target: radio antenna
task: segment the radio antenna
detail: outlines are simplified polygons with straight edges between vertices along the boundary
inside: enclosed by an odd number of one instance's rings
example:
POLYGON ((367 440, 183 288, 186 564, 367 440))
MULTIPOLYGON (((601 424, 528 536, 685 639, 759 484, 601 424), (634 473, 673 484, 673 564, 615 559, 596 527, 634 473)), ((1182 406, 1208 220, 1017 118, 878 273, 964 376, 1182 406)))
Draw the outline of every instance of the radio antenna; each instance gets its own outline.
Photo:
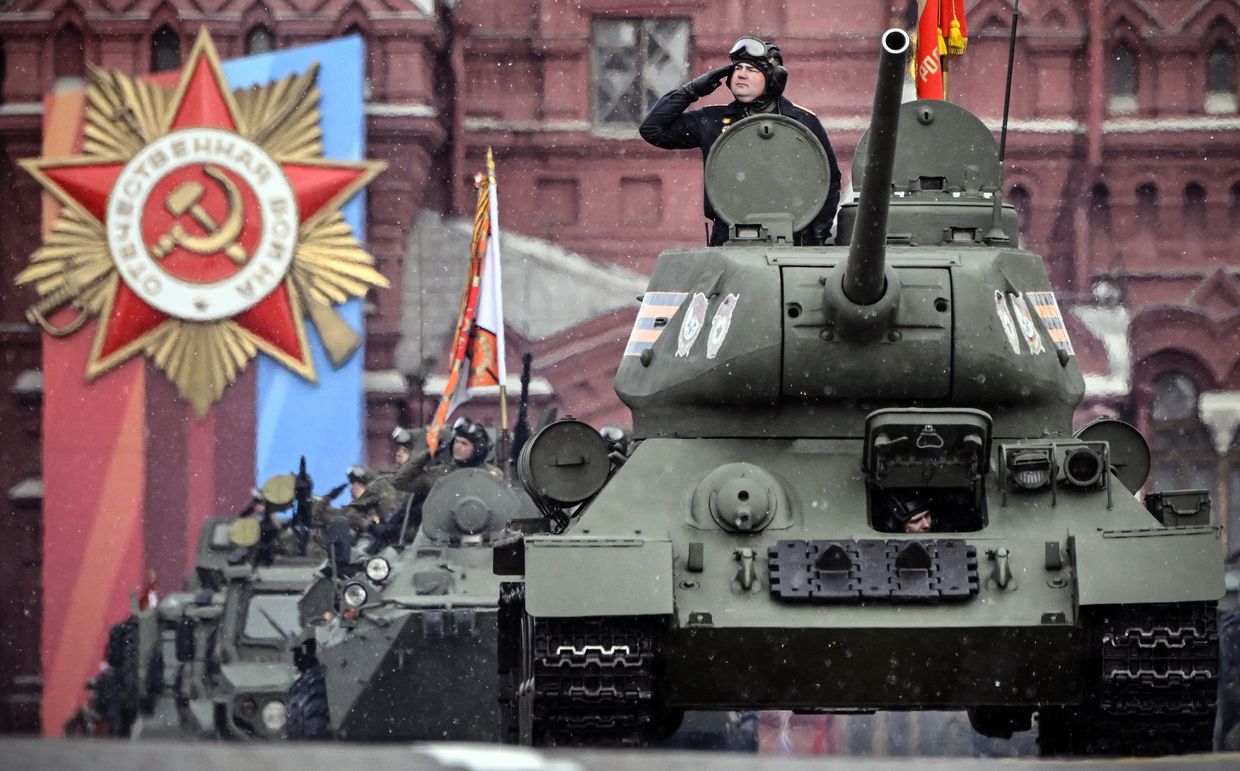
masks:
POLYGON ((1007 68, 1005 91, 1000 143, 999 158, 1001 165, 1005 157, 1008 124, 1015 48, 1019 15, 1019 0, 1015 0, 1010 32, 1009 49, 1007 68))
POLYGON ((1010 243, 1010 239, 1002 227, 1002 199, 1004 184, 1004 174, 1003 165, 1006 153, 1006 148, 1014 58, 1019 12, 1019 0, 1015 0, 1010 31, 1009 50, 999 148, 1000 179, 994 197, 991 228, 986 238, 987 242, 997 245, 1010 243))

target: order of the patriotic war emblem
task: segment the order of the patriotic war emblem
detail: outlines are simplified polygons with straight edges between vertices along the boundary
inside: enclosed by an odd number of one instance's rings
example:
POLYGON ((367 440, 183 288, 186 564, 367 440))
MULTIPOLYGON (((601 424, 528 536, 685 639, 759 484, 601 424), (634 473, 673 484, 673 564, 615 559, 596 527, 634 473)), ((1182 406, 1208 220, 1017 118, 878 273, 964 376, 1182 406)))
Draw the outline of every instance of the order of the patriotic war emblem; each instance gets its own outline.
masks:
POLYGON ((174 383, 201 416, 260 350, 307 379, 316 379, 304 319, 312 320, 333 364, 340 365, 356 350, 361 340, 332 306, 388 284, 342 217, 340 207, 384 168, 382 163, 337 161, 323 158, 316 65, 304 72, 261 86, 230 91, 209 34, 201 32, 178 85, 166 88, 113 71, 91 67, 81 156, 30 160, 22 163, 64 207, 50 234, 16 282, 33 285, 41 299, 27 310, 27 318, 57 337, 72 334, 94 316, 99 320, 85 376, 90 380, 138 353, 148 356, 174 383))

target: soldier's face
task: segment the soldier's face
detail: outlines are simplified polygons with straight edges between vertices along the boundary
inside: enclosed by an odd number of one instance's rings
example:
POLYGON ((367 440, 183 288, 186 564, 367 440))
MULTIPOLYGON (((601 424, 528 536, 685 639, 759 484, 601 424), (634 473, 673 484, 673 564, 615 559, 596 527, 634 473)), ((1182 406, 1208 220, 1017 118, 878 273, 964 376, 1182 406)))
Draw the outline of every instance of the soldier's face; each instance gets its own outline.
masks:
POLYGON ((907 533, 915 533, 928 532, 932 525, 932 519, 928 510, 923 510, 904 524, 904 531, 907 533))
POLYGON ((400 465, 404 463, 410 458, 411 452, 410 448, 406 447, 403 445, 398 445, 395 450, 394 454, 394 458, 397 465, 400 465))
POLYGON ((460 462, 464 462, 470 459, 474 452, 474 444, 461 435, 454 438, 452 446, 452 456, 455 461, 460 462))
POLYGON ((352 496, 355 500, 363 494, 366 488, 365 484, 361 482, 352 482, 350 486, 352 496))
POLYGON ((752 102, 763 94, 766 88, 766 79, 762 72, 754 66, 746 62, 738 62, 734 68, 731 81, 731 90, 735 98, 742 103, 752 102))

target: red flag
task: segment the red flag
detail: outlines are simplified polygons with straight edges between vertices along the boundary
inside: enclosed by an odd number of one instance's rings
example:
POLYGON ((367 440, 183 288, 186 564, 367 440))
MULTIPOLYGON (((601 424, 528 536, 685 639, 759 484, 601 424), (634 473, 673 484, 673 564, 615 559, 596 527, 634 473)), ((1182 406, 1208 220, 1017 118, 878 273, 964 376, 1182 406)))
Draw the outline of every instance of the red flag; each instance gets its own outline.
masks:
POLYGON ((940 0, 940 40, 945 41, 945 51, 941 49, 940 53, 956 56, 962 55, 965 51, 967 46, 967 29, 964 6, 964 0, 940 0))
POLYGON ((940 55, 945 48, 941 35, 940 20, 940 0, 927 0, 918 25, 916 53, 914 64, 914 73, 918 99, 945 99, 940 55))
POLYGON ((506 371, 499 245, 497 188, 494 173, 494 164, 488 149, 488 174, 475 176, 478 196, 470 253, 470 264, 454 339, 449 376, 427 434, 428 444, 432 452, 436 451, 439 432, 455 409, 481 389, 497 388, 506 382, 506 371))

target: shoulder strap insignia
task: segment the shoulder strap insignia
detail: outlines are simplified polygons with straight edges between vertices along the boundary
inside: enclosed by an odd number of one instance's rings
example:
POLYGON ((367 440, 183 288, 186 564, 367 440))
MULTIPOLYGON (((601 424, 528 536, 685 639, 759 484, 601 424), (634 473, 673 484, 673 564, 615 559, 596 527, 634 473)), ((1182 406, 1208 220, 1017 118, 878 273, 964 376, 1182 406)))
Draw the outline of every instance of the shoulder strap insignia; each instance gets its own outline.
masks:
POLYGON ((793 106, 815 117, 817 117, 816 113, 810 109, 804 106, 794 102, 792 102, 793 106))

